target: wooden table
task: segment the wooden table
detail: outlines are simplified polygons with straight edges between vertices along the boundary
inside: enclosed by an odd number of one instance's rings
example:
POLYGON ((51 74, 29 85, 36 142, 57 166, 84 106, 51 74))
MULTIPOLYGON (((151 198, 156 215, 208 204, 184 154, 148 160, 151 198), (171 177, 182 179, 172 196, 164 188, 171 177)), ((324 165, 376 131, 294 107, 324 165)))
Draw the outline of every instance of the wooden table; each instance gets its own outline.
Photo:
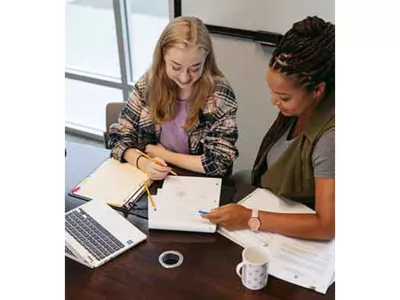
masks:
MULTIPOLYGON (((235 271, 236 266, 241 260, 242 248, 219 234, 206 234, 149 230, 146 219, 136 216, 134 211, 124 215, 125 217, 148 236, 147 240, 124 253, 99 268, 93 270, 65 257, 65 287, 66 299, 80 300, 125 299, 240 299, 305 300, 335 299, 335 283, 330 287, 326 295, 291 284, 270 276, 266 288, 259 291, 251 291, 243 287, 240 280, 235 271), (183 254, 184 258, 183 264, 179 267, 174 269, 164 269, 158 262, 159 255, 166 250, 176 250, 183 254)), ((84 201, 68 196, 68 192, 105 159, 109 156, 109 150, 77 144, 67 144, 66 171, 66 211, 84 203, 84 201)), ((235 189, 234 201, 238 200, 255 188, 244 184, 236 184, 235 189)))

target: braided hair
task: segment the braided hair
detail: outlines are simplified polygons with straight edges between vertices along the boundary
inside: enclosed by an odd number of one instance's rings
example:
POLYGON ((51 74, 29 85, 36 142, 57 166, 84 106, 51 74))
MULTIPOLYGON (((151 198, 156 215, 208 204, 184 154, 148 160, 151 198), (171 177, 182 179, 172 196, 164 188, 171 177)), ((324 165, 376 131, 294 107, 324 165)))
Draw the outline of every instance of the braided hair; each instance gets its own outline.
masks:
POLYGON ((314 16, 295 23, 291 29, 285 34, 274 51, 271 59, 269 65, 272 69, 288 77, 295 77, 301 85, 311 92, 320 82, 326 82, 326 91, 334 90, 335 82, 335 25, 325 21, 318 17, 314 16))

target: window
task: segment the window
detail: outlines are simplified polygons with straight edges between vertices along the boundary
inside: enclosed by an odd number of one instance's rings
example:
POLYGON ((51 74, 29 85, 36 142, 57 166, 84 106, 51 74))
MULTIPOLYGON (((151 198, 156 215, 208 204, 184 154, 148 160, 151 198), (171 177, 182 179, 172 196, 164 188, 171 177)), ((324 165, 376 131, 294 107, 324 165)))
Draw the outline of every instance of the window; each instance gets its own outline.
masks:
POLYGON ((132 63, 132 77, 134 82, 138 80, 145 71, 147 70, 151 63, 154 49, 158 39, 163 30, 169 21, 168 12, 168 1, 162 0, 143 1, 141 0, 130 0, 130 20, 131 26, 129 26, 130 36, 130 44, 132 63))
POLYGON ((76 80, 66 79, 66 118, 71 128, 83 130, 99 136, 105 131, 105 107, 108 102, 118 102, 123 101, 122 90, 76 80))
POLYGON ((74 70, 94 74, 100 74, 118 79, 121 78, 119 67, 117 40, 113 7, 113 0, 76 0, 74 1, 69 1, 66 7, 66 69, 74 70))
POLYGON ((100 139, 105 128, 105 105, 109 102, 126 101, 135 82, 147 69, 150 65, 155 45, 160 34, 169 21, 171 15, 169 7, 173 1, 161 0, 66 0, 66 59, 66 68, 65 72, 66 82, 66 130, 80 131, 100 139))

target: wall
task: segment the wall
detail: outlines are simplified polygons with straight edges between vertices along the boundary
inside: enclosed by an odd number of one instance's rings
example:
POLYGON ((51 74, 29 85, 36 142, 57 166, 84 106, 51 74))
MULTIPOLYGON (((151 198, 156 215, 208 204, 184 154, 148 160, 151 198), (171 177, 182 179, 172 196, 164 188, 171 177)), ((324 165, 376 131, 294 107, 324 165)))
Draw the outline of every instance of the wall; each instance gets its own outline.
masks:
POLYGON ((257 43, 250 41, 227 37, 219 35, 212 35, 212 39, 217 61, 220 68, 224 73, 234 89, 238 103, 238 115, 239 137, 238 143, 239 155, 234 167, 234 171, 245 169, 251 169, 257 153, 260 143, 266 132, 276 118, 278 112, 276 108, 271 105, 269 93, 265 80, 265 76, 269 61, 272 54, 273 48, 267 47, 263 47, 257 43))
POLYGON ((182 13, 185 15, 192 15, 198 17, 203 20, 206 24, 223 26, 242 29, 255 30, 262 30, 284 34, 291 26, 295 22, 302 19, 308 15, 317 15, 328 21, 334 21, 335 0, 200 0, 181 0, 182 6, 182 13))
MULTIPOLYGON (((234 171, 252 168, 261 140, 277 116, 278 110, 271 105, 269 92, 265 80, 266 71, 274 48, 264 47, 257 43, 250 40, 235 38, 213 34, 212 39, 217 61, 221 70, 225 73, 235 92, 239 107, 238 112, 239 139, 237 144, 240 152, 234 167, 234 171)), ((317 15, 328 21, 334 22, 334 0, 250 0, 236 0, 212 1, 182 0, 182 14, 196 16, 212 24, 245 29, 261 29, 269 31, 284 33, 291 27, 292 23, 302 19, 309 15, 317 15)), ((173 1, 169 0, 171 5, 173 1)))

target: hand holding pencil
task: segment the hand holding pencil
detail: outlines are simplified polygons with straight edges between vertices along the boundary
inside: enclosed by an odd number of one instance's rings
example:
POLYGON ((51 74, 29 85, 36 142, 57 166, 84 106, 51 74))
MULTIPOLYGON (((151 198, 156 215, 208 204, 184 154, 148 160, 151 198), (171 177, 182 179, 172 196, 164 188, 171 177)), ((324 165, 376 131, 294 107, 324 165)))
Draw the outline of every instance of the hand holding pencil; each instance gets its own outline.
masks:
POLYGON ((144 167, 143 167, 145 172, 149 175, 151 179, 156 180, 161 180, 163 179, 170 173, 174 175, 178 175, 166 164, 166 162, 160 158, 153 158, 148 155, 145 153, 137 149, 135 149, 136 152, 147 160, 147 162, 144 167))

